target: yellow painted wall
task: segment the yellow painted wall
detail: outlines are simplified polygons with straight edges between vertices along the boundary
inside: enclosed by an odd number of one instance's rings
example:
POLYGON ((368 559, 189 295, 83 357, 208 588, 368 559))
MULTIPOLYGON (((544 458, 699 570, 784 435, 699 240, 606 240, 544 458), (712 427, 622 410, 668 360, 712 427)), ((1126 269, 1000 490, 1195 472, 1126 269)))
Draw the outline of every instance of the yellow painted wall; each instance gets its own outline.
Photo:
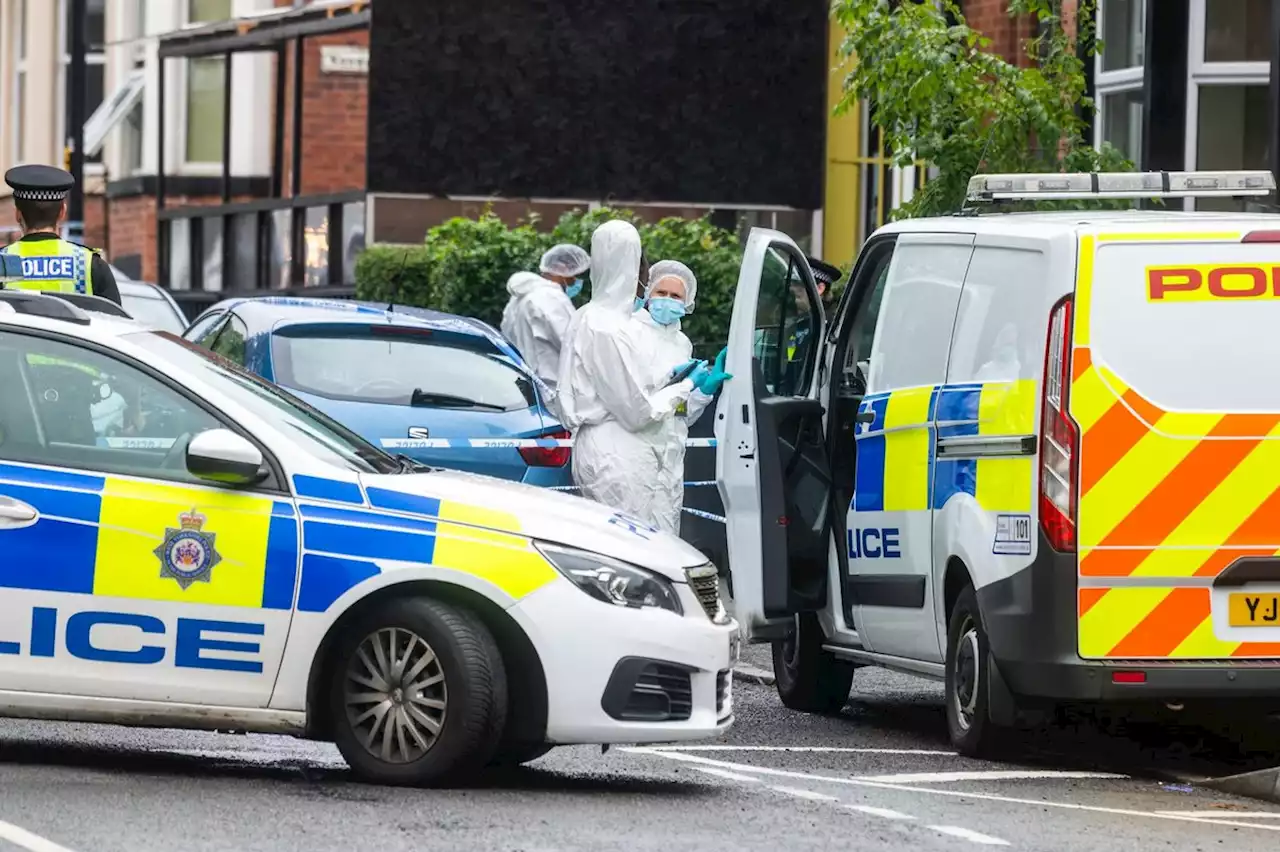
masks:
POLYGON ((852 109, 837 118, 832 111, 841 98, 844 71, 840 66, 839 48, 845 35, 844 27, 832 20, 829 25, 827 103, 828 101, 822 248, 823 260, 841 266, 854 260, 858 247, 857 242, 861 168, 857 161, 860 153, 860 110, 852 109))

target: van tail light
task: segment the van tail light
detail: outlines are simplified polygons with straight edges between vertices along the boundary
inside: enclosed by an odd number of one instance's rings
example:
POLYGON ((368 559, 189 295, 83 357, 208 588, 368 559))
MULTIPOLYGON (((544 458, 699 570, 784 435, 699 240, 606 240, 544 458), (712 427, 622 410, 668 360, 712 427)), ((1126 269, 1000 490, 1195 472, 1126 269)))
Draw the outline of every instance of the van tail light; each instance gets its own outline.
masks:
POLYGON ((1041 462, 1039 496, 1040 525, 1049 543, 1058 552, 1074 552, 1076 548, 1076 514, 1078 489, 1079 430, 1069 415, 1071 377, 1072 297, 1068 296, 1058 303, 1051 312, 1048 329, 1044 375, 1042 383, 1042 405, 1040 451, 1041 462))
MULTIPOLYGON (((532 447, 521 447, 518 451, 526 464, 532 467, 562 467, 570 461, 571 447, 556 447, 552 448, 532 447)), ((543 439, 570 439, 571 433, 566 430, 563 430, 540 436, 543 439)))
POLYGON ((1243 243, 1276 243, 1280 242, 1280 230, 1260 230, 1250 232, 1245 235, 1242 240, 1243 243))

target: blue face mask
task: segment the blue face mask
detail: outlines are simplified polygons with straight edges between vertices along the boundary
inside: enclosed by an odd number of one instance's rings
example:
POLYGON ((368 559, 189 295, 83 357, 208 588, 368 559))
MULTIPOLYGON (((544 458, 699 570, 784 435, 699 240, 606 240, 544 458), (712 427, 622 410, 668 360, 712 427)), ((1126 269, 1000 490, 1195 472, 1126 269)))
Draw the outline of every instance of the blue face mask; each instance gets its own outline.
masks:
POLYGON ((650 313, 655 322, 665 326, 673 324, 686 314, 685 304, 677 300, 669 297, 656 297, 650 299, 648 307, 650 313))
POLYGON ((641 297, 637 297, 634 301, 634 310, 639 310, 644 307, 645 300, 641 297))
POLYGON ((571 300, 575 298, 583 291, 584 283, 582 279, 575 279, 575 281, 565 289, 566 296, 571 300))

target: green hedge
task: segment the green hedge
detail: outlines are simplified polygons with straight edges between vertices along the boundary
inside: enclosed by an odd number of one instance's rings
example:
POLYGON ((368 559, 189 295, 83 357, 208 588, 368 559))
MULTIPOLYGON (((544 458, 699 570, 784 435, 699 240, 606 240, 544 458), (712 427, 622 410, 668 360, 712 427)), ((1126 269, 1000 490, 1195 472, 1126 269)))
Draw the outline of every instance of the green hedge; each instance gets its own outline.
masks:
MULTIPOLYGON (((371 246, 360 255, 356 267, 357 298, 427 307, 481 319, 497 327, 508 296, 505 285, 510 274, 520 270, 536 271, 540 254, 555 243, 570 242, 590 250, 591 233, 602 223, 621 217, 637 225, 649 263, 668 258, 683 261, 694 271, 699 283, 695 312, 683 321, 683 330, 694 341, 698 357, 714 358, 726 339, 741 259, 741 248, 737 235, 703 220, 666 219, 654 224, 644 224, 630 211, 605 208, 565 214, 550 233, 538 232, 535 221, 510 228, 489 212, 476 219, 456 218, 431 229, 421 246, 371 246)), ((585 305, 591 292, 588 284, 575 303, 585 305)))

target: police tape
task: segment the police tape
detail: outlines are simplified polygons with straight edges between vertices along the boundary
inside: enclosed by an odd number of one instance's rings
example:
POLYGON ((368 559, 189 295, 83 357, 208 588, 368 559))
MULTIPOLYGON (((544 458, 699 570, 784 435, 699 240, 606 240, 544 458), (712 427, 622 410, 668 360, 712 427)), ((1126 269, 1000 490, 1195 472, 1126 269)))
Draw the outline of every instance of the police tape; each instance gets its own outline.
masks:
MULTIPOLYGON (((682 484, 685 488, 693 487, 707 487, 717 485, 717 481, 713 480, 705 481, 687 481, 682 484)), ((575 491, 580 489, 580 486, 571 485, 569 486, 541 486, 544 490, 567 491, 575 491)))
MULTIPOLYGON (((420 449, 503 448, 535 448, 550 449, 574 446, 574 439, 458 439, 441 438, 437 439, 380 439, 380 445, 385 449, 407 450, 420 449)), ((175 442, 175 438, 149 437, 108 437, 99 439, 99 443, 113 449, 169 449, 175 442)), ((716 448, 716 438, 690 438, 685 441, 686 448, 716 448)))
MULTIPOLYGON (((449 438, 425 439, 397 439, 383 438, 378 442, 383 449, 408 450, 417 449, 506 448, 534 448, 549 449, 574 447, 574 439, 512 439, 490 438, 458 439, 449 438)), ((688 438, 685 442, 686 448, 715 448, 718 444, 716 438, 688 438)))

